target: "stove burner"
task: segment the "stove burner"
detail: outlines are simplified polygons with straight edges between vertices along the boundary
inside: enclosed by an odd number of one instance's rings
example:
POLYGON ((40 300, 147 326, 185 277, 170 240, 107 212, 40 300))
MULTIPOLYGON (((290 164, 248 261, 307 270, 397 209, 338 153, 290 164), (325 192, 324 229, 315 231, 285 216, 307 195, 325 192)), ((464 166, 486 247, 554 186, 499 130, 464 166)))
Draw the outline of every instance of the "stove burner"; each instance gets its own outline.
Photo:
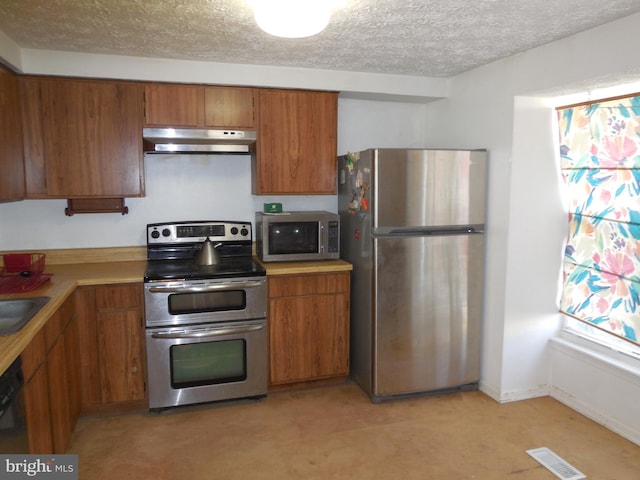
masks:
POLYGON ((234 258, 224 258, 218 264, 209 266, 197 265, 194 259, 160 260, 148 260, 145 275, 145 282, 150 281, 182 279, 189 280, 198 280, 210 278, 223 278, 267 275, 264 267, 250 257, 236 257, 234 258))
POLYGON ((213 278, 228 278, 267 275, 264 267, 252 258, 252 239, 251 224, 246 222, 214 221, 191 221, 147 225, 147 265, 144 282, 164 280, 199 280, 213 278), (215 242, 221 258, 216 265, 198 265, 196 260, 204 241, 208 238, 215 242))

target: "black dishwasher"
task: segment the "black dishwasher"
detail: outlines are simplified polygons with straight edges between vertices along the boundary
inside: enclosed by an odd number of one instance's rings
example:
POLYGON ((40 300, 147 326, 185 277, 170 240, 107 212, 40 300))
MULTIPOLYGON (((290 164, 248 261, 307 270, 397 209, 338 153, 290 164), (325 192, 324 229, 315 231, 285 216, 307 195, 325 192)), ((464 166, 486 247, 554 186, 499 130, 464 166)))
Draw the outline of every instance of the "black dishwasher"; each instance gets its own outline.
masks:
POLYGON ((25 454, 29 453, 23 393, 24 380, 21 368, 21 360, 19 356, 0 378, 0 453, 5 454, 25 454))

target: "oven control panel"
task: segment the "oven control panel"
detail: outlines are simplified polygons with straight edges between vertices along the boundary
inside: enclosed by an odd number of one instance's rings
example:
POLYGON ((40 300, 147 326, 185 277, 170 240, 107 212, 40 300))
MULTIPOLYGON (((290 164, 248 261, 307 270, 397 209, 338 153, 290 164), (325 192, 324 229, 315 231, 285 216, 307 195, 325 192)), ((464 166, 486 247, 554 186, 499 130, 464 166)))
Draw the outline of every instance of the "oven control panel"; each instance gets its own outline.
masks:
POLYGON ((160 223, 147 225, 147 244, 169 244, 203 242, 208 238, 212 241, 224 242, 229 241, 252 241, 251 223, 241 222, 215 221, 192 221, 190 222, 160 223))

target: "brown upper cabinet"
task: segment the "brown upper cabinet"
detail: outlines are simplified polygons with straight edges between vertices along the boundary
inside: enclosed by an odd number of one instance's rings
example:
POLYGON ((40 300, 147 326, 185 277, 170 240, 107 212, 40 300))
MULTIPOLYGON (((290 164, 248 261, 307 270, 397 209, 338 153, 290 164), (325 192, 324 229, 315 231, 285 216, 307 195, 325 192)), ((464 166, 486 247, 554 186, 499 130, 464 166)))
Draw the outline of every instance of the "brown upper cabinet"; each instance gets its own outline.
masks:
POLYGON ((264 89, 259 92, 257 154, 253 160, 252 177, 253 194, 263 195, 276 194, 280 195, 295 194, 336 194, 337 150, 337 93, 330 92, 264 89))
POLYGON ((145 86, 145 125, 150 126, 193 127, 251 129, 255 128, 255 116, 254 89, 241 87, 212 86, 152 83, 145 86))
POLYGON ((18 76, 6 68, 0 67, 0 202, 23 200, 25 193, 22 136, 21 111, 19 96, 19 89, 18 76))
POLYGON ((144 94, 144 85, 130 82, 38 77, 21 77, 23 112, 26 186, 26 197, 31 198, 135 197, 144 196, 144 182, 142 140, 144 94))

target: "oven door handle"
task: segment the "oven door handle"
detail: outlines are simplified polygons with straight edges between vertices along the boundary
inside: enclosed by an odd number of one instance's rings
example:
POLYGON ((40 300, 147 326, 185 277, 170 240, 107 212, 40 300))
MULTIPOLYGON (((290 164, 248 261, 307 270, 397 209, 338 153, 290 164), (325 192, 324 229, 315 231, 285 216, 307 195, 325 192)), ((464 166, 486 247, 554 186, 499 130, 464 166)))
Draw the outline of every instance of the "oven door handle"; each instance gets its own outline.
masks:
POLYGON ((213 337, 227 335, 248 333, 258 331, 264 328, 264 325, 257 325, 253 326, 229 327, 216 328, 200 331, 162 332, 151 333, 151 338, 166 339, 200 338, 213 337))
POLYGON ((262 286, 265 283, 261 281, 249 281, 251 282, 246 282, 230 284, 223 284, 209 285, 200 287, 196 286, 191 286, 187 287, 181 286, 149 286, 149 292, 154 293, 198 293, 214 291, 223 291, 236 290, 246 288, 254 288, 262 286))

